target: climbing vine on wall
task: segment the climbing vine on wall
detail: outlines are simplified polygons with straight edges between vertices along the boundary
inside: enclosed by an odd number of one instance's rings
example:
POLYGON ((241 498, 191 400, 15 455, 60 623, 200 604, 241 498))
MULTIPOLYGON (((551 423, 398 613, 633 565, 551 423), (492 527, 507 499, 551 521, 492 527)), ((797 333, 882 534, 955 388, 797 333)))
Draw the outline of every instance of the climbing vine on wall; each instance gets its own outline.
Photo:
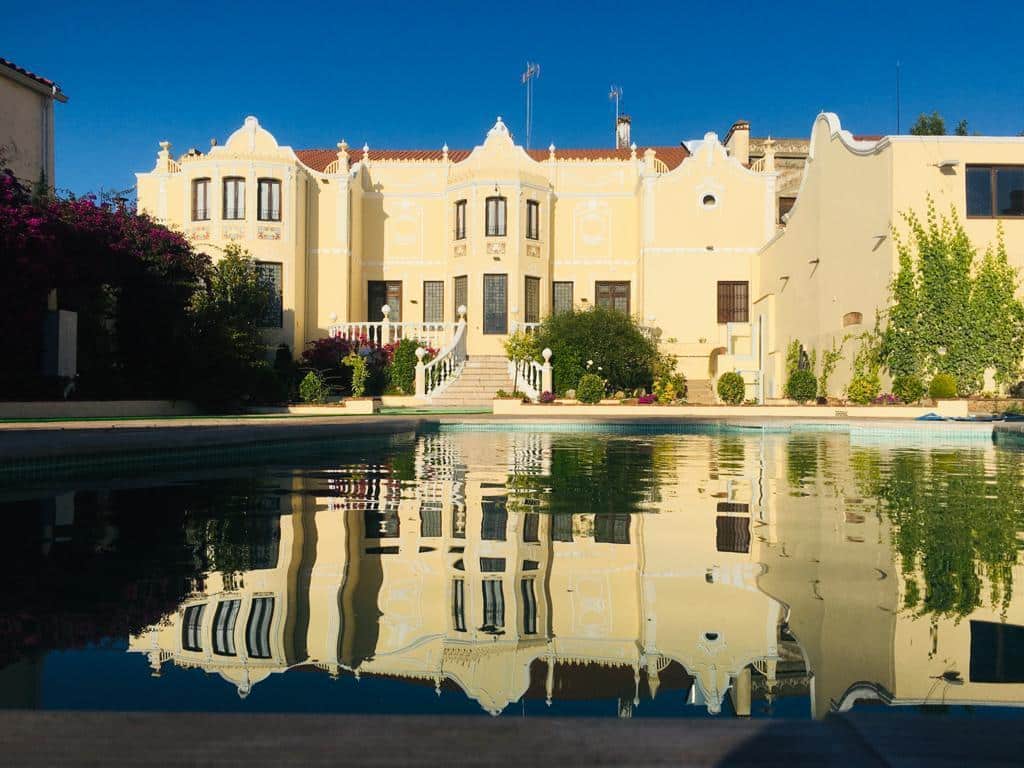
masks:
POLYGON ((893 376, 914 375, 925 377, 944 372, 956 378, 959 394, 966 395, 980 391, 986 369, 994 368, 997 383, 1007 385, 1019 379, 1024 339, 1024 305, 1015 296, 1019 276, 1008 261, 1001 226, 995 243, 979 258, 954 209, 946 216, 937 214, 933 200, 929 197, 924 222, 913 211, 902 215, 910 231, 907 240, 895 233, 899 266, 891 286, 891 300, 881 353, 883 362, 893 376))

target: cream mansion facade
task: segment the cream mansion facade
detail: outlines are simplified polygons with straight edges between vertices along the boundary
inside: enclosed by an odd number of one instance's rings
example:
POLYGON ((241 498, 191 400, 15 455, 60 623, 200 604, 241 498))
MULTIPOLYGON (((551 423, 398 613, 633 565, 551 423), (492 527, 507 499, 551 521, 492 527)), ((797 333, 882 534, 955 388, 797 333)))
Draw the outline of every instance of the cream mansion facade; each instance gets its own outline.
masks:
POLYGON ((905 209, 922 211, 927 193, 944 209, 956 207, 979 247, 993 240, 1000 220, 1014 264, 1024 261, 1024 173, 1024 139, 984 137, 854 137, 829 113, 815 120, 809 144, 786 139, 786 154, 777 160, 777 141, 750 138, 749 124, 737 121, 722 142, 714 133, 676 145, 637 147, 620 125, 617 146, 601 149, 523 149, 499 117, 473 150, 382 150, 339 143, 336 150, 292 150, 249 116, 224 144, 173 158, 164 141, 152 172, 138 174, 139 209, 185 232, 196 246, 216 256, 228 242, 243 244, 274 278, 282 301, 267 341, 288 344, 296 355, 314 338, 387 318, 391 324, 453 327, 465 306, 465 350, 467 355, 499 355, 507 333, 569 307, 610 306, 637 316, 642 325, 658 329, 664 347, 676 354, 690 380, 712 380, 727 369, 743 372, 752 398, 780 398, 785 347, 792 337, 816 348, 873 321, 876 309, 884 307, 896 253, 891 234, 905 209), (987 209, 980 203, 986 178, 991 199, 987 209), (977 188, 968 209, 968 181, 977 188))

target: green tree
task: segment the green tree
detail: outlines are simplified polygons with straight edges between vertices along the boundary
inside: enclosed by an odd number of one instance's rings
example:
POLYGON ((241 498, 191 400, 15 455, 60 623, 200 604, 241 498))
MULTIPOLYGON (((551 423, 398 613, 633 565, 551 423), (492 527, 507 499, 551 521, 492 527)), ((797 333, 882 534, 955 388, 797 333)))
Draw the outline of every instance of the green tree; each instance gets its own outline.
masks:
MULTIPOLYGON (((538 345, 536 336, 523 330, 519 330, 509 335, 504 341, 504 349, 509 360, 515 363, 519 363, 536 360, 539 354, 540 347, 538 345)), ((518 391, 518 365, 514 377, 513 392, 518 391)))
POLYGON ((261 368, 269 367, 261 327, 272 301, 272 286, 247 252, 234 243, 225 248, 224 256, 213 265, 206 283, 193 297, 194 339, 191 372, 195 378, 195 398, 206 403, 226 403, 250 395, 253 383, 261 368))
POLYGON ((921 113, 918 118, 909 131, 911 135, 926 136, 937 136, 946 135, 946 130, 944 118, 935 110, 931 115, 921 113))

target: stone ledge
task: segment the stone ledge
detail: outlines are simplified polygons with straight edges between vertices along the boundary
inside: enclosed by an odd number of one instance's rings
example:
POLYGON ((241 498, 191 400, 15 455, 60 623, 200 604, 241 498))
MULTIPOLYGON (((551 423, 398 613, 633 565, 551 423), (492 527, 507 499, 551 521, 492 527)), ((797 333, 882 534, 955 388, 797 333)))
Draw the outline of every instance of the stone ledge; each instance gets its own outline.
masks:
POLYGON ((931 413, 946 417, 968 417, 968 400, 940 400, 935 407, 901 406, 754 406, 702 405, 663 406, 651 405, 594 405, 553 403, 541 405, 512 400, 493 400, 492 413, 500 415, 524 415, 544 417, 606 416, 612 417, 637 416, 652 418, 706 418, 737 417, 746 418, 779 417, 797 419, 866 419, 913 420, 931 413))
POLYGON ((378 413, 381 406, 381 398, 350 398, 338 403, 318 405, 302 404, 279 406, 261 406, 248 408, 247 412, 257 414, 279 414, 302 415, 331 416, 360 415, 369 415, 378 413))

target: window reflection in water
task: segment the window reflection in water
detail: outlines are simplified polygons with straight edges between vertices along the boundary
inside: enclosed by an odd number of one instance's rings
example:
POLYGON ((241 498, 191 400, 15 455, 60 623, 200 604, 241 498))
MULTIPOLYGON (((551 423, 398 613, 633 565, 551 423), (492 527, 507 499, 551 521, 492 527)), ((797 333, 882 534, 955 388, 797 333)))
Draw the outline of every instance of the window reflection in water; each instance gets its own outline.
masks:
MULTIPOLYGON (((371 460, 310 460, 303 469, 241 470, 149 489, 78 490, 6 505, 19 521, 44 509, 38 551, 13 558, 55 588, 61 566, 119 562, 123 583, 96 577, 44 617, 40 590, 7 595, 6 617, 35 614, 38 625, 74 622, 75 610, 102 617, 130 604, 138 617, 130 627, 93 622, 97 635, 70 642, 57 630, 40 651, 130 634, 128 651, 145 657, 156 674, 175 667, 216 673, 245 696, 274 675, 312 668, 332 677, 401 680, 457 691, 494 715, 521 701, 559 703, 609 699, 608 713, 626 716, 698 706, 727 714, 801 713, 818 717, 866 699, 891 704, 1024 704, 1024 684, 1014 653, 1024 629, 1024 600, 1014 597, 1024 522, 1023 455, 986 444, 889 448, 846 434, 764 435, 590 435, 468 432, 421 435, 411 447, 383 448, 371 460), (141 610, 149 572, 178 586, 141 610), (129 512, 142 509, 160 523, 146 532, 129 512), (181 527, 167 539, 162 530, 170 522, 181 527)), ((3 659, 17 661, 16 637, 3 659)))

